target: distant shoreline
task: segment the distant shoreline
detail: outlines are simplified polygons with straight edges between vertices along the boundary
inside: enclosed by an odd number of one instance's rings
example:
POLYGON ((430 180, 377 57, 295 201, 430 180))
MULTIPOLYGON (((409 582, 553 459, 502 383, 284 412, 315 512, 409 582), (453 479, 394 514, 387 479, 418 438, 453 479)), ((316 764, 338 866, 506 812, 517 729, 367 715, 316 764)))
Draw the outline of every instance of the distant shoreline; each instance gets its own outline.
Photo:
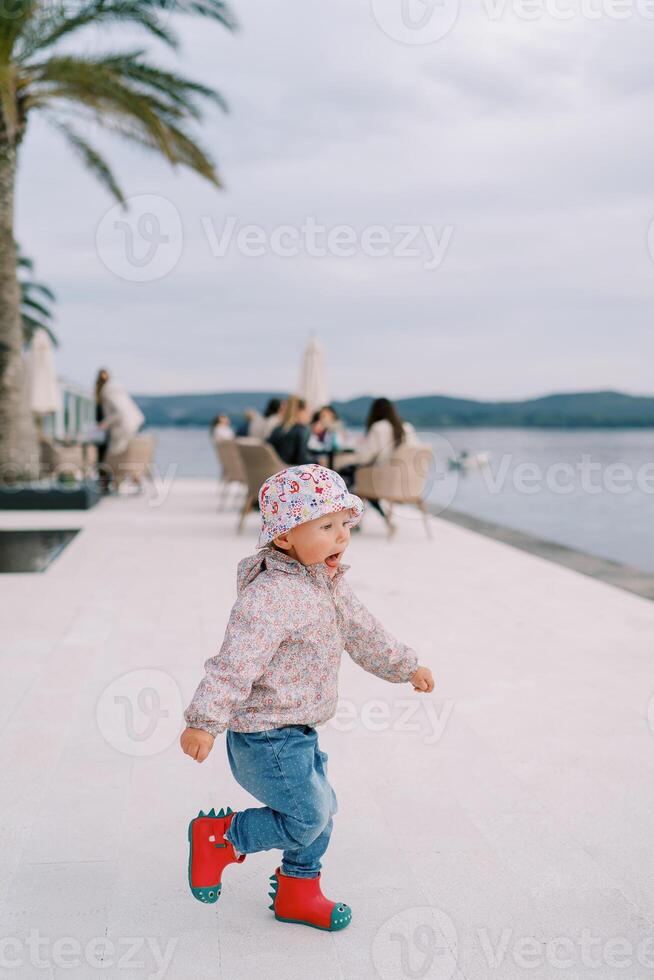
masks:
MULTIPOLYGON (((654 430, 654 422, 639 424, 604 423, 592 424, 583 423, 577 424, 564 424, 494 423, 490 422, 476 423, 449 423, 415 424, 416 431, 431 431, 443 429, 505 429, 509 430, 518 429, 525 429, 539 431, 610 431, 635 431, 654 430)), ((150 422, 146 420, 146 425, 151 428, 190 429, 203 430, 209 428, 210 423, 198 422, 150 422)), ((355 428, 364 428, 363 422, 349 423, 345 422, 355 428)))
MULTIPOLYGON (((654 429, 654 397, 629 395, 612 391, 555 394, 521 401, 487 402, 436 395, 394 399, 400 417, 421 429, 464 428, 523 428, 557 430, 604 429, 654 429)), ((135 396, 150 426, 207 427, 218 414, 225 413, 236 422, 241 422, 248 407, 262 412, 271 398, 285 397, 271 392, 225 392, 217 393, 158 396, 135 396)), ((352 426, 364 426, 374 397, 366 395, 346 401, 332 401, 333 405, 345 424, 352 426)))

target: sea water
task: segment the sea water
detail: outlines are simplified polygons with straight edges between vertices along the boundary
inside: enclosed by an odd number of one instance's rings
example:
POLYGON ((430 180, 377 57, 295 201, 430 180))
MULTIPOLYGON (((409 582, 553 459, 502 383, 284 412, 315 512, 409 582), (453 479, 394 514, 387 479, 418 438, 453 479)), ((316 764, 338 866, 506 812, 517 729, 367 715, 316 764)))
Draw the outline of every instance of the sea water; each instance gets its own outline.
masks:
MULTIPOLYGON (((654 573, 654 429, 583 429, 569 430, 522 428, 454 428, 419 431, 419 438, 434 448, 435 462, 427 476, 428 502, 438 509, 448 508, 654 573), (461 469, 451 467, 464 451, 470 454, 488 453, 488 465, 461 469)), ((150 429, 157 437, 156 462, 159 472, 186 477, 219 478, 219 464, 207 429, 177 427, 150 429)), ((353 428, 348 431, 354 441, 361 432, 353 428)))

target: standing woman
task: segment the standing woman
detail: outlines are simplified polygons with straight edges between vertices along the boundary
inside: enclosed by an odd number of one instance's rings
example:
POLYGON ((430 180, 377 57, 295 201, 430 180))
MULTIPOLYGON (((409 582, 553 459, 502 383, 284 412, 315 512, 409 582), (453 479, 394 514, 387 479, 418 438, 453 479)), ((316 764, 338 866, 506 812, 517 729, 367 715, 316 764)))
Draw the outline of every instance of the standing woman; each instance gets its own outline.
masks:
POLYGON ((304 400, 295 395, 290 395, 286 400, 281 422, 270 434, 267 441, 271 444, 286 465, 303 465, 314 461, 314 454, 309 450, 308 446, 311 430, 309 425, 310 415, 304 400))
POLYGON ((124 452, 145 421, 145 417, 139 407, 131 397, 124 386, 112 380, 108 372, 103 372, 108 376, 101 387, 100 398, 103 418, 98 427, 108 431, 108 444, 105 455, 114 457, 124 452))
MULTIPOLYGON (((105 369, 100 369, 96 377, 95 386, 95 419, 97 428, 103 428, 101 425, 104 419, 104 411, 102 403, 102 391, 109 378, 109 372, 105 369)), ((102 491, 106 491, 108 487, 108 475, 103 465, 107 452, 108 438, 104 437, 102 441, 98 441, 95 443, 97 450, 97 458, 100 488, 102 491)))

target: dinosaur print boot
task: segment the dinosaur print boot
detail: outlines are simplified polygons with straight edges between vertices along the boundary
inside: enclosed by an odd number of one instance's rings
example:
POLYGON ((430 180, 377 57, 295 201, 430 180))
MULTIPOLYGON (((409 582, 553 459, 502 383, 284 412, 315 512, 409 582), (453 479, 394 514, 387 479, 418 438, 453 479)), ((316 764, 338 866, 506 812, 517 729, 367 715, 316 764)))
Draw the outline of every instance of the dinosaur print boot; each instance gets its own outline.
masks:
POLYGON ((217 815, 213 807, 207 815, 202 811, 190 821, 188 829, 189 852, 188 873, 189 886, 195 898, 204 903, 215 903, 220 896, 222 887, 221 879, 224 868, 230 863, 242 863, 248 855, 240 854, 237 858, 232 843, 223 837, 229 827, 236 813, 228 806, 226 811, 221 808, 217 815))
POLYGON ((347 904, 329 901, 322 893, 320 885, 321 874, 313 878, 295 877, 284 875, 279 866, 270 878, 271 888, 270 896, 273 900, 269 908, 274 911, 276 920, 303 924, 328 931, 337 931, 345 928, 351 922, 352 910, 347 904))

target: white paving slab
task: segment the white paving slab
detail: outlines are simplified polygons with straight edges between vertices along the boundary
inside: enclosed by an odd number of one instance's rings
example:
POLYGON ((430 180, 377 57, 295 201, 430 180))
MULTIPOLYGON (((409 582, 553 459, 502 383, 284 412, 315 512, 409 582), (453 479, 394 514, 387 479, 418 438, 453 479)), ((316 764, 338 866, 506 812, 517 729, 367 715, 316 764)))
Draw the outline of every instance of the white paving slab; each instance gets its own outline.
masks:
POLYGON ((654 976, 654 882, 650 831, 654 809, 654 740, 647 720, 653 681, 654 604, 435 518, 431 540, 408 510, 398 515, 399 533, 389 543, 376 513, 368 514, 347 555, 352 584, 369 607, 432 668, 438 684, 433 696, 419 695, 408 685, 390 685, 364 672, 344 655, 340 679, 341 714, 318 730, 340 806, 322 874, 326 895, 353 905, 352 925, 339 935, 276 922, 268 909, 267 881, 280 852, 257 854, 225 871, 224 895, 215 907, 194 902, 186 884, 187 824, 200 808, 255 805, 231 777, 222 739, 202 766, 185 757, 177 745, 185 708, 202 674, 203 661, 217 650, 235 593, 235 564, 256 546, 257 515, 238 537, 235 511, 218 513, 216 488, 209 481, 178 481, 155 507, 153 496, 110 498, 90 512, 0 514, 0 527, 80 527, 84 530, 44 574, 1 576, 2 616, 0 894, 1 977, 42 977, 285 980, 435 977, 439 980, 487 980, 495 978, 642 978, 654 976))

